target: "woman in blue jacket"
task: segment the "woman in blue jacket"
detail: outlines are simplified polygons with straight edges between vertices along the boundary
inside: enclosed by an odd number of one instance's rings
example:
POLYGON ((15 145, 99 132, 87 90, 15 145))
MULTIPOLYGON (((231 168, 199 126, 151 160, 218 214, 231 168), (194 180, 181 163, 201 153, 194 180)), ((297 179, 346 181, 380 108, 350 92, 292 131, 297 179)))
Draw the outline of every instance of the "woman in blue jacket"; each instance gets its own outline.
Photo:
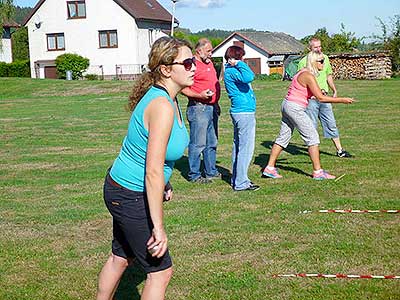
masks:
POLYGON ((232 188, 236 191, 257 190, 261 187, 252 183, 247 176, 248 169, 254 152, 256 120, 255 117, 256 99, 250 83, 254 80, 254 74, 247 64, 242 61, 245 52, 242 47, 232 46, 227 49, 225 54, 225 58, 227 62, 225 66, 224 79, 225 87, 231 102, 230 114, 232 119, 234 131, 232 153, 232 175, 231 182, 232 188))

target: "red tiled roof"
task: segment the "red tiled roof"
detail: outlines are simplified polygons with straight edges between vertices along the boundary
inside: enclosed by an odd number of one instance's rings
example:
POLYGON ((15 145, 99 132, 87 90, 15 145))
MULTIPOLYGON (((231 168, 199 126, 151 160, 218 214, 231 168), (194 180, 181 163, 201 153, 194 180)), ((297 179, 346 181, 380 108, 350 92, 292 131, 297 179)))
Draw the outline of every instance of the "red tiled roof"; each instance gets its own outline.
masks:
POLYGON ((171 22, 172 16, 166 9, 155 0, 113 0, 117 3, 124 9, 132 16, 136 19, 143 20, 149 20, 158 21, 171 22))
POLYGON ((3 23, 3 27, 14 28, 19 28, 20 26, 21 25, 12 20, 7 20, 3 23))
MULTIPOLYGON (((119 5, 126 11, 134 18, 139 20, 143 20, 167 22, 171 22, 172 16, 166 9, 155 0, 112 0, 119 5)), ((25 20, 23 24, 25 25, 46 0, 40 0, 35 6, 25 20)), ((175 20, 176 23, 180 23, 176 19, 175 20)))

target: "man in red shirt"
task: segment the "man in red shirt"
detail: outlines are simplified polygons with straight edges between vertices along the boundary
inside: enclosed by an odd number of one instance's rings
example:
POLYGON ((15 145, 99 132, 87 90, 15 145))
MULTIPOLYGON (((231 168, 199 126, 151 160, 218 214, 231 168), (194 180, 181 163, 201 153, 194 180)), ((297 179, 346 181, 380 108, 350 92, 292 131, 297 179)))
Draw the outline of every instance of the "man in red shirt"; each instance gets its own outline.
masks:
POLYGON ((218 80, 216 71, 211 60, 212 50, 212 44, 207 38, 201 38, 196 45, 195 50, 196 68, 193 85, 182 90, 182 93, 188 97, 187 117, 190 128, 190 140, 188 149, 189 171, 188 177, 191 182, 202 183, 210 183, 213 178, 220 178, 221 176, 216 167, 216 152, 218 140, 218 117, 220 113, 220 109, 218 103, 220 96, 220 84, 218 80), (200 169, 201 163, 201 155, 203 156, 204 170, 204 178, 200 169))

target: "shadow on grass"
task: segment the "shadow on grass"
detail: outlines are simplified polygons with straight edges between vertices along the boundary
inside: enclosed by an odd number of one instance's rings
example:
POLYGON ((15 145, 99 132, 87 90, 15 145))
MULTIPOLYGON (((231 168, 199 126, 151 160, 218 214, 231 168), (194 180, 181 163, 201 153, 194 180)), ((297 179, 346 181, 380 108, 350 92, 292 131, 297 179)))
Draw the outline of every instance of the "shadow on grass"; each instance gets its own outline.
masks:
MULTIPOLYGON (((292 172, 310 177, 311 175, 298 168, 293 167, 288 165, 290 164, 286 158, 278 158, 276 165, 277 168, 283 170, 292 172)), ((282 150, 294 155, 304 155, 308 156, 308 148, 305 146, 301 147, 296 145, 289 145, 286 149, 282 150)), ((269 159, 270 154, 260 154, 254 158, 254 164, 260 166, 260 174, 266 165, 269 159)), ((269 149, 271 149, 274 143, 270 141, 264 141, 261 145, 269 149)))
MULTIPOLYGON (((304 145, 294 144, 292 143, 288 145, 286 149, 283 149, 283 151, 293 155, 304 155, 308 156, 308 147, 304 145)), ((268 149, 271 149, 274 143, 273 141, 265 141, 261 143, 261 145, 268 149)), ((331 156, 335 156, 334 154, 319 150, 321 155, 331 156)))
POLYGON ((134 263, 133 265, 128 267, 124 273, 122 277, 114 297, 115 300, 140 300, 140 294, 137 286, 141 283, 146 279, 146 275, 142 269, 138 265, 134 263))
MULTIPOLYGON (((188 158, 187 156, 183 156, 182 158, 178 160, 175 164, 175 168, 179 171, 182 177, 189 181, 188 172, 189 174, 189 165, 188 158)), ((227 169, 226 168, 219 165, 217 160, 217 165, 216 167, 218 171, 219 172, 220 172, 222 176, 222 180, 229 184, 230 185, 231 172, 227 169)), ((201 170, 204 170, 204 166, 202 162, 201 166, 201 170)))

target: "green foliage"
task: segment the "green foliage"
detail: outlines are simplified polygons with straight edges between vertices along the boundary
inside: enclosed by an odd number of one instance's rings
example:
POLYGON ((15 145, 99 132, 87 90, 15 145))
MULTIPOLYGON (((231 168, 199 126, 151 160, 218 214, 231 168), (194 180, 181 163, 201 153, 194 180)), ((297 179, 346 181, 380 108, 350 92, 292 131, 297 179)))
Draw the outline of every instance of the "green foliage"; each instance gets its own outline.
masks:
MULTIPOLYGON (((13 0, 0 0, 0 36, 1 38, 3 34, 3 26, 5 23, 13 18, 15 11, 15 9, 13 5, 13 0)), ((2 40, 0 37, 0 50, 2 49, 2 40)))
POLYGON ((32 10, 32 8, 30 7, 25 7, 15 6, 15 13, 14 20, 19 24, 23 24, 23 23, 25 19, 32 10))
POLYGON ((269 80, 282 80, 282 75, 278 73, 273 73, 269 75, 265 74, 256 74, 255 77, 256 80, 266 81, 269 80))
MULTIPOLYGON (((326 28, 324 27, 319 29, 312 35, 310 35, 305 37, 300 41, 308 47, 308 44, 312 37, 316 37, 320 39, 323 50, 325 53, 340 52, 351 52, 355 49, 359 47, 361 44, 362 39, 356 38, 354 32, 346 32, 344 24, 342 22, 341 27, 341 32, 334 34, 330 36, 326 28)), ((304 51, 308 52, 308 48, 304 51)))
POLYGON ((400 72, 400 15, 393 15, 395 17, 389 18, 389 23, 384 22, 379 18, 376 19, 380 22, 382 33, 381 35, 375 35, 372 37, 381 44, 383 49, 389 51, 392 57, 392 70, 395 72, 400 72))
POLYGON ((191 33, 190 29, 182 28, 178 28, 174 33, 174 37, 187 40, 188 41, 194 46, 200 38, 206 37, 207 38, 211 41, 213 47, 215 47, 221 43, 228 35, 232 33, 232 31, 218 30, 213 29, 213 30, 208 29, 195 33, 191 33))
POLYGON ((0 62, 0 77, 29 77, 31 76, 30 71, 30 64, 29 60, 18 60, 20 61, 15 61, 11 63, 8 63, 0 62))
POLYGON ((0 62, 0 77, 8 77, 8 64, 4 62, 0 62))
POLYGON ((12 34, 12 54, 13 60, 28 60, 29 58, 29 46, 28 35, 28 31, 27 27, 22 27, 18 29, 12 34))
POLYGON ((72 71, 72 77, 74 80, 82 78, 82 74, 89 66, 89 59, 76 54, 68 53, 61 55, 57 57, 55 62, 58 76, 61 80, 66 78, 66 71, 72 71))
POLYGON ((99 80, 99 76, 96 74, 87 74, 83 77, 87 80, 99 80))
POLYGON ((217 73, 217 77, 218 79, 220 75, 223 68, 223 58, 221 57, 216 57, 212 58, 213 63, 217 73))

